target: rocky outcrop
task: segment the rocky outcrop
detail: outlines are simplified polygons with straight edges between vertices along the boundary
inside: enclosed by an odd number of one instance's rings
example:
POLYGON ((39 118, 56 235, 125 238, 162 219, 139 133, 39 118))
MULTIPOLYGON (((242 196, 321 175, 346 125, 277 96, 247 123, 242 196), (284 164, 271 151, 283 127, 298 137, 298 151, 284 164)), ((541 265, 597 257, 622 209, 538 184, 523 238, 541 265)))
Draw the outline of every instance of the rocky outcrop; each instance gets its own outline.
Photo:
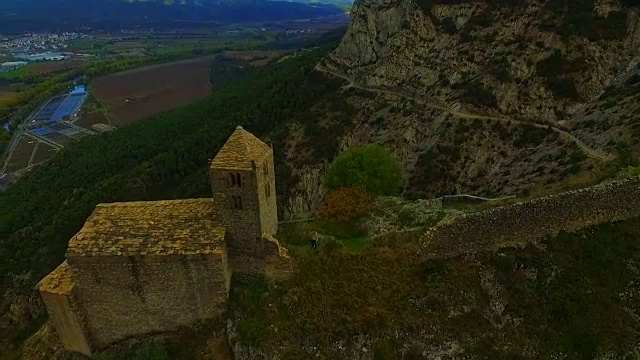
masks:
POLYGON ((392 55, 389 51, 393 46, 390 42, 397 38, 408 20, 412 17, 419 20, 423 26, 431 25, 426 18, 420 15, 419 9, 415 3, 411 1, 383 0, 364 0, 355 3, 352 10, 352 20, 348 31, 340 44, 331 57, 346 68, 355 68, 367 65, 376 64, 392 55))
POLYGON ((637 61, 635 57, 640 40, 640 11, 615 0, 601 0, 580 4, 559 0, 486 1, 482 0, 451 1, 439 0, 361 0, 354 5, 351 24, 343 40, 327 61, 367 85, 402 88, 441 104, 447 104, 454 100, 462 101, 469 108, 500 113, 523 119, 557 121, 567 118, 577 106, 593 99, 621 73, 637 61))
POLYGON ((405 173, 405 196, 425 198, 464 193, 490 197, 543 195, 592 185, 600 181, 610 161, 640 152, 640 48, 640 7, 630 7, 628 1, 610 0, 576 1, 562 0, 360 0, 354 4, 351 23, 341 43, 317 68, 330 77, 347 81, 340 91, 341 105, 327 101, 316 106, 308 124, 291 127, 287 141, 292 149, 285 157, 294 169, 317 165, 354 146, 376 142, 392 149, 403 162, 405 173), (318 148, 309 154, 306 150, 311 147, 318 148), (328 139, 320 144, 314 138, 328 139))

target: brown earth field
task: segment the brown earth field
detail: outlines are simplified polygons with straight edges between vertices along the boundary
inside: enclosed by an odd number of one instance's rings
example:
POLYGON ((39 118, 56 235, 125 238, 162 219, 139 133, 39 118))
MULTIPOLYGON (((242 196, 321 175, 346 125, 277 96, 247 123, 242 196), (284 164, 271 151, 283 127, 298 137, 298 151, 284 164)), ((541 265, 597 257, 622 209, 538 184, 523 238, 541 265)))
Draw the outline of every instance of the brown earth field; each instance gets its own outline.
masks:
POLYGON ((214 60, 214 56, 209 56, 194 59, 139 68, 98 78, 91 82, 90 87, 93 93, 102 104, 107 107, 110 115, 111 125, 122 126, 138 121, 153 114, 168 111, 207 96, 211 91, 208 79, 208 69, 214 60))
POLYGON ((36 153, 34 156, 32 164, 39 164, 47 160, 52 157, 55 153, 55 149, 51 146, 45 143, 41 142, 40 142, 36 151, 36 153))
POLYGON ((278 57, 282 56, 283 52, 276 51, 247 50, 249 51, 226 51, 224 54, 225 56, 243 60, 248 62, 250 65, 259 67, 267 65, 270 61, 278 57))
POLYGON ((6 86, 0 85, 0 104, 3 104, 8 103, 15 99, 18 95, 19 93, 15 91, 15 90, 8 86, 6 86))
POLYGON ((71 69, 79 66, 81 62, 77 61, 70 60, 68 61, 51 61, 35 63, 30 65, 29 68, 30 73, 36 75, 45 74, 53 72, 71 69))
POLYGON ((137 48, 143 48, 147 45, 145 43, 138 41, 123 41, 113 44, 113 48, 116 50, 130 49, 137 48))
POLYGON ((16 92, 8 92, 2 91, 0 88, 0 104, 3 103, 7 103, 12 101, 17 97, 18 93, 16 92))
POLYGON ((74 124, 90 129, 92 125, 100 123, 109 124, 108 120, 103 112, 98 110, 95 110, 90 112, 83 114, 80 120, 79 120, 74 124))
POLYGON ((6 169, 7 173, 13 172, 27 167, 29 160, 34 149, 36 145, 37 140, 27 136, 23 136, 19 141, 13 153, 6 169))

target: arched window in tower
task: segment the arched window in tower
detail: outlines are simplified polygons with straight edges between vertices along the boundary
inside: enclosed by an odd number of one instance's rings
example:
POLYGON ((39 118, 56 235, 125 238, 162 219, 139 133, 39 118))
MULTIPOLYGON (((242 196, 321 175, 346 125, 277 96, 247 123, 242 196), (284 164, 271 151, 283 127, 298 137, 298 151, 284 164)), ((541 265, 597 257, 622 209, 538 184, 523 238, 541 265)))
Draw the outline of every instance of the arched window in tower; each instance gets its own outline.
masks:
POLYGON ((238 187, 242 187, 242 178, 240 173, 236 173, 235 175, 236 179, 236 186, 238 187))
POLYGON ((263 165, 263 173, 264 175, 268 175, 269 173, 269 164, 268 160, 266 160, 263 165))
POLYGON ((271 197, 270 196, 270 183, 268 182, 266 182, 265 187, 265 193, 267 198, 271 197))
POLYGON ((236 186, 236 179, 234 174, 233 173, 229 173, 229 177, 230 181, 229 180, 229 185, 233 187, 234 186, 236 186))
POLYGON ((231 197, 231 208, 234 209, 242 210, 243 209, 242 198, 241 196, 233 195, 231 197))

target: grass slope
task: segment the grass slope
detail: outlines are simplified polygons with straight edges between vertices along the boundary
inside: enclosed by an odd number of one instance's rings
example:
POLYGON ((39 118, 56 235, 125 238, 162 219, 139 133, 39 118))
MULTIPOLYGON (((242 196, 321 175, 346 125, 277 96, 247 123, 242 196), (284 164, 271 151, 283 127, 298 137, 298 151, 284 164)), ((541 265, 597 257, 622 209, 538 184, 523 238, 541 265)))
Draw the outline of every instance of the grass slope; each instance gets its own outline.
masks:
POLYGON ((607 224, 575 234, 563 234, 546 242, 545 246, 482 254, 475 257, 462 257, 447 261, 437 260, 423 261, 413 247, 412 239, 386 241, 357 254, 348 251, 336 250, 305 258, 298 274, 288 282, 272 288, 261 282, 236 293, 233 306, 234 315, 243 317, 238 326, 241 343, 275 351, 285 359, 310 358, 309 349, 315 346, 325 358, 344 359, 349 350, 335 347, 340 341, 357 342, 357 336, 365 336, 374 347, 375 359, 402 359, 449 344, 457 344, 461 350, 454 358, 477 359, 552 359, 564 353, 566 359, 589 359, 607 355, 611 358, 624 358, 636 353, 640 327, 637 320, 640 309, 640 245, 636 240, 640 235, 640 221, 636 219, 615 224, 607 224))
MULTIPOLYGON (((248 286, 235 288, 230 305, 230 319, 238 319, 232 342, 245 353, 286 360, 314 358, 353 359, 365 348, 377 360, 424 359, 448 354, 447 359, 637 359, 639 350, 637 343, 640 326, 637 320, 640 310, 640 245, 635 241, 640 235, 640 218, 596 227, 574 234, 563 233, 539 246, 491 252, 448 260, 422 260, 414 238, 406 236, 382 239, 375 244, 359 252, 323 245, 318 253, 296 252, 302 261, 299 271, 289 280, 274 286, 259 280, 248 286)), ((150 351, 163 355, 154 358, 192 359, 209 358, 219 355, 207 345, 219 338, 224 325, 214 322, 206 326, 198 325, 164 337, 137 340, 135 346, 119 345, 99 355, 100 359, 131 358, 150 351)))

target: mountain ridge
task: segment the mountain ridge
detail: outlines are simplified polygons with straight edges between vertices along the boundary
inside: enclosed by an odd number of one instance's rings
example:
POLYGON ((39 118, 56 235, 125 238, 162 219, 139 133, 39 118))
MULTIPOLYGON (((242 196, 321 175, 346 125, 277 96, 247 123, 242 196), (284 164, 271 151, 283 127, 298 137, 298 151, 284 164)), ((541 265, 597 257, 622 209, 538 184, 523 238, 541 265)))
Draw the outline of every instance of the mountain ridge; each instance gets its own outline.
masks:
POLYGON ((621 163, 634 162, 640 152, 638 104, 639 57, 636 53, 640 42, 640 10, 626 2, 613 0, 549 1, 512 0, 495 2, 463 0, 456 1, 360 0, 355 3, 351 13, 352 21, 341 43, 324 62, 324 66, 346 75, 358 85, 359 93, 348 97, 361 113, 338 137, 336 148, 341 150, 373 141, 383 143, 403 156, 409 191, 432 196, 454 193, 467 193, 491 197, 530 193, 534 189, 592 184, 621 163), (365 89, 382 89, 386 91, 369 91, 365 89))
POLYGON ((52 0, 43 4, 38 0, 24 0, 22 1, 5 1, 0 4, 0 32, 16 32, 55 27, 69 28, 75 26, 80 27, 103 22, 111 23, 116 27, 127 27, 136 25, 149 26, 155 22, 160 22, 160 25, 188 21, 229 23, 259 21, 274 21, 315 18, 343 14, 345 10, 331 4, 315 3, 310 4, 295 2, 256 0, 184 0, 169 2, 161 0, 138 1, 130 0, 91 0, 87 1, 75 0, 52 0))

